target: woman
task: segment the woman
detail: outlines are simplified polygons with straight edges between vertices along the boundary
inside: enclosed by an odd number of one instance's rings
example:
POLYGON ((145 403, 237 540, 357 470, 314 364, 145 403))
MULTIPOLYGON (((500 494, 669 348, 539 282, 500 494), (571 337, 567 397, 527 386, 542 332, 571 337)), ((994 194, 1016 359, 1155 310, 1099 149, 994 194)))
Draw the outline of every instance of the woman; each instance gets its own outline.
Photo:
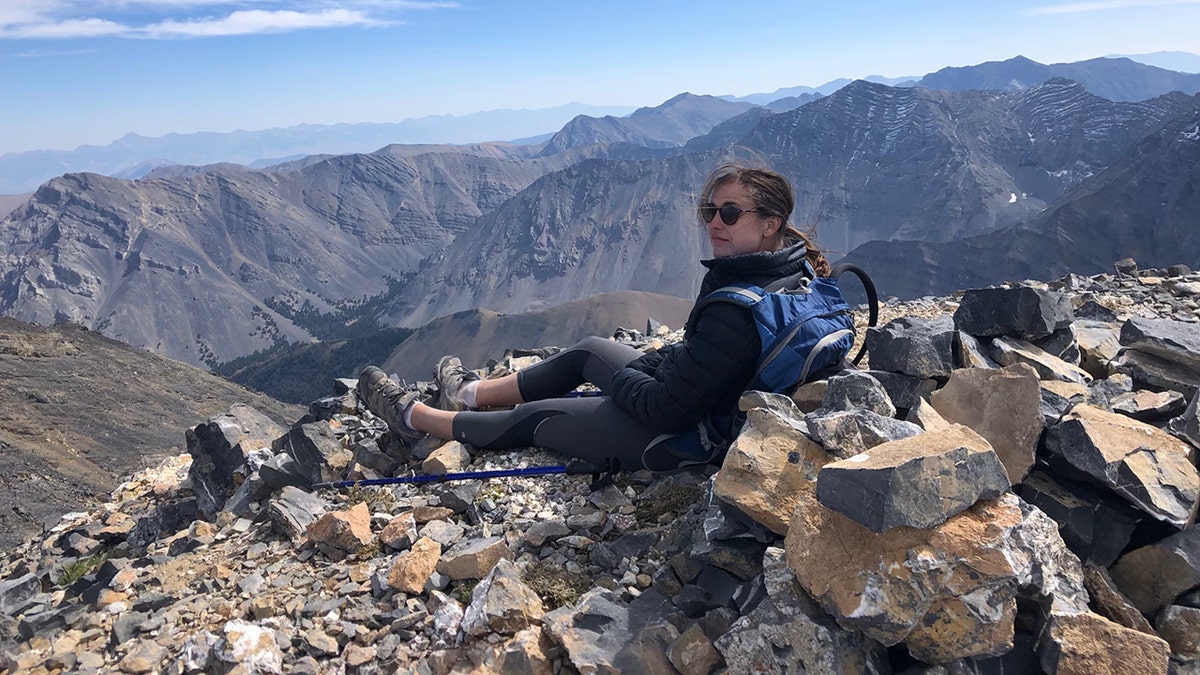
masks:
MULTIPOLYGON (((500 378, 484 380, 451 357, 440 359, 434 378, 440 392, 436 407, 421 399, 417 391, 404 391, 376 367, 367 367, 360 377, 359 392, 368 407, 405 439, 414 440, 428 434, 492 450, 536 445, 607 468, 669 470, 685 464, 716 460, 733 436, 732 419, 738 399, 752 379, 762 347, 750 310, 730 303, 707 303, 689 318, 684 341, 649 354, 605 339, 591 337, 533 366, 500 378), (604 396, 563 398, 584 381, 596 385, 604 396), (479 408, 517 406, 510 410, 480 412, 479 408)), ((696 211, 712 246, 714 259, 701 261, 708 270, 702 282, 699 298, 730 283, 747 283, 770 289, 796 287, 805 277, 829 275, 829 266, 822 253, 787 222, 795 205, 791 186, 783 175, 767 170, 728 164, 715 169, 706 182, 696 211)))

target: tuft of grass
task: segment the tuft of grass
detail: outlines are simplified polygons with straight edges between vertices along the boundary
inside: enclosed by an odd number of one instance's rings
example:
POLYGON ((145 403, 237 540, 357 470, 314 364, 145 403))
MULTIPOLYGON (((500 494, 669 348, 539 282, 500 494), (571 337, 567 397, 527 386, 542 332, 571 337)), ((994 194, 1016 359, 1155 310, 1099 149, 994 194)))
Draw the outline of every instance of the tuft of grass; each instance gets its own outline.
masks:
POLYGON ((636 506, 636 517, 643 522, 657 522, 663 515, 682 512, 692 507, 702 495, 702 491, 695 487, 676 485, 668 485, 655 492, 653 498, 641 499, 636 506))
POLYGON ((490 498, 494 501, 499 502, 505 495, 505 487, 499 483, 501 481, 484 481, 483 485, 477 493, 474 502, 477 505, 485 499, 490 498))
POLYGON ((73 584, 81 578, 97 568, 110 558, 112 554, 110 551, 105 551, 95 555, 84 558, 77 559, 71 563, 64 567, 62 574, 58 581, 59 586, 63 587, 67 587, 73 584))
POLYGON ((473 589, 478 585, 481 580, 475 579, 463 579, 456 583, 454 588, 449 594, 464 606, 471 604, 473 589))
POLYGON ((383 545, 381 541, 378 537, 374 537, 370 543, 362 546, 354 553, 359 560, 368 560, 380 556, 383 552, 383 545))
POLYGON ((572 573, 561 567, 552 565, 544 561, 539 561, 530 565, 523 574, 524 582, 539 595, 548 611, 576 602, 581 595, 592 587, 593 583, 591 579, 582 573, 572 573))
POLYGON ((352 507, 360 503, 365 503, 373 511, 387 511, 394 505, 395 496, 390 489, 382 489, 362 486, 356 483, 347 490, 345 498, 347 507, 352 507))

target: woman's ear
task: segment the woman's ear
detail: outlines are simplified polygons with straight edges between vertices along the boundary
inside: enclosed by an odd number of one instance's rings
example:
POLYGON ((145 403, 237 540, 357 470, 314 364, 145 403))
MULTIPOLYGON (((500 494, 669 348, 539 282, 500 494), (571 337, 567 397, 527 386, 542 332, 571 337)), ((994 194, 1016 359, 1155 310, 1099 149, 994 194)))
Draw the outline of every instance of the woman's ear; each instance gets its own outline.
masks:
POLYGON ((784 221, 778 216, 768 216, 766 219, 766 227, 763 233, 763 237, 766 238, 774 237, 779 231, 784 221))

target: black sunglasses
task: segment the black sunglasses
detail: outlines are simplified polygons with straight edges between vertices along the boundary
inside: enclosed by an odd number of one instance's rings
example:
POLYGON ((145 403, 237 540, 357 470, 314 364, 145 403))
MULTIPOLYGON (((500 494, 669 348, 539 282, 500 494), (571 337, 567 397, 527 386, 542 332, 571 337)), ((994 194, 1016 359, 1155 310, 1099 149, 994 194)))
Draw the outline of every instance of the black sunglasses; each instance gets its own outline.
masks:
POLYGON ((727 226, 733 226, 738 222, 742 214, 747 213, 756 213, 760 215, 767 215, 760 209, 742 209, 733 204, 728 204, 718 207, 714 204, 710 203, 706 203, 699 206, 699 212, 701 219, 704 224, 710 223, 715 215, 719 214, 722 222, 727 226))

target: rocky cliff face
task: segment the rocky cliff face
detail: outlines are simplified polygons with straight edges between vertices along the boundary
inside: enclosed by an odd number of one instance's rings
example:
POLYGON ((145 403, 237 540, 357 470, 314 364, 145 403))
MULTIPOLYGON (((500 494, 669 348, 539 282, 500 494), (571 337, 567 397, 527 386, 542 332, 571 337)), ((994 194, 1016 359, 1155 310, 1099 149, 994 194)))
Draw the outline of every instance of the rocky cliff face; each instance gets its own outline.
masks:
POLYGON ((1114 103, 1089 94, 1078 83, 1056 80, 1013 93, 979 92, 950 93, 856 82, 821 100, 765 120, 740 141, 792 178, 797 194, 796 222, 815 224, 824 246, 844 252, 871 240, 910 239, 946 242, 1030 219, 1065 190, 1121 158, 1134 143, 1168 119, 1194 108, 1196 98, 1172 95, 1137 104, 1114 103))
POLYGON ((403 291, 400 303, 389 312, 390 319, 412 327, 453 312, 479 307, 506 313, 542 309, 594 294, 619 290, 643 290, 682 297, 693 297, 699 282, 698 260, 705 256, 706 240, 691 211, 692 193, 712 161, 684 155, 659 162, 588 160, 545 176, 481 220, 478 227, 463 236, 403 291))
POLYGON ((473 226, 477 218, 528 185, 543 171, 544 163, 448 153, 401 157, 387 153, 334 157, 291 172, 206 172, 198 176, 130 182, 88 174, 73 174, 50 181, 0 226, 5 233, 0 248, 3 271, 0 312, 36 322, 71 321, 194 364, 224 361, 283 340, 306 340, 310 335, 287 317, 306 302, 319 309, 382 291, 386 277, 398 278, 416 269, 418 262, 473 226))
MULTIPOLYGON (((1199 276, 1179 267, 1138 273, 1131 262, 1114 274, 984 289, 887 308, 884 325, 866 332, 872 369, 845 372, 784 395, 747 392, 740 403, 748 418, 721 464, 654 476, 644 471, 593 484, 589 476, 544 475, 330 490, 311 485, 316 481, 527 468, 559 460, 535 448, 495 453, 432 439, 402 444, 358 400, 346 379, 288 429, 241 404, 186 429, 186 453, 130 478, 102 506, 66 516, 49 531, 5 553, 0 568, 0 666, 12 672, 276 672, 737 673, 960 673, 1193 672, 1200 661, 1194 630, 1200 615, 1200 530, 1194 525, 1200 478, 1191 458, 1199 448, 1200 343, 1194 330, 1199 276)), ((489 377, 524 367, 537 357, 513 357, 497 362, 489 377)), ((646 348, 655 342, 628 332, 619 337, 646 348)))
POLYGON ((869 270, 880 283, 880 292, 905 298, 928 294, 940 294, 956 288, 991 284, 999 279, 1050 278, 1071 271, 1087 274, 1104 269, 1115 260, 1129 255, 1156 266, 1180 259, 1191 265, 1200 264, 1200 240, 1196 226, 1196 214, 1200 212, 1200 199, 1195 188, 1200 178, 1200 112, 1194 111, 1171 120, 1141 142, 1125 158, 1067 192, 1041 214, 1024 225, 944 244, 912 241, 872 242, 851 252, 845 259, 869 270))

